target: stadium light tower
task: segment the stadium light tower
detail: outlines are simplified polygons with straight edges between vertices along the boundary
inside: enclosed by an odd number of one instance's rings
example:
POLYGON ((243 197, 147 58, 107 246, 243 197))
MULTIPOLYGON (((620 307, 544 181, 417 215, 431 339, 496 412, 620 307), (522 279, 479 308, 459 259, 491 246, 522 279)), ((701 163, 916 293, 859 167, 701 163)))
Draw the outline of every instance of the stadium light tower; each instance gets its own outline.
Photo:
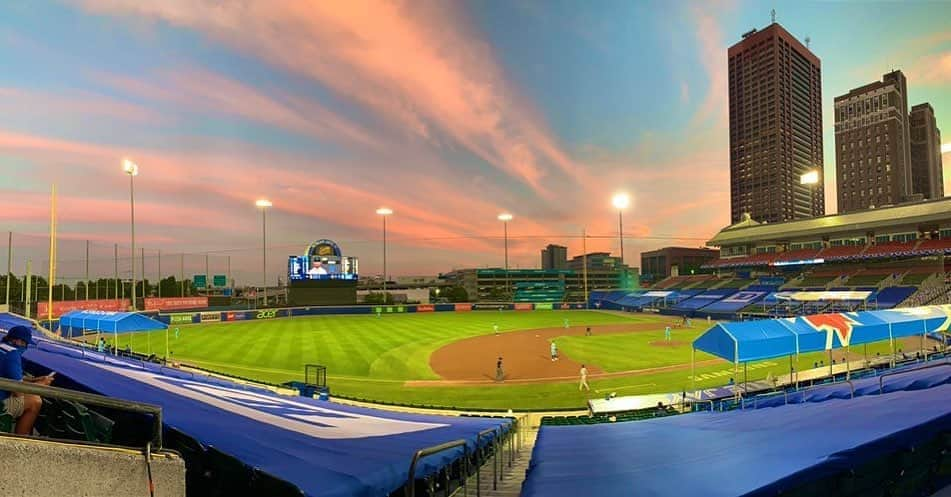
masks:
POLYGON ((124 173, 128 175, 130 179, 130 197, 131 219, 131 240, 132 274, 132 282, 131 305, 133 311, 136 311, 136 284, 135 261, 135 223, 134 178, 138 175, 139 169, 138 165, 130 159, 124 159, 122 164, 124 173))
POLYGON ((386 304, 386 288, 388 276, 387 271, 387 252, 386 217, 393 214, 393 210, 385 207, 382 207, 376 210, 376 213, 382 217, 383 235, 383 283, 382 287, 383 297, 383 304, 386 304))
POLYGON ((507 237, 507 223, 513 219, 513 214, 506 212, 498 215, 498 220, 503 221, 504 245, 504 262, 505 274, 506 296, 509 296, 511 290, 509 280, 509 267, 508 260, 507 237))
POLYGON ((623 229, 622 211, 630 206, 630 196, 626 193, 618 193, 613 196, 612 201, 613 206, 618 210, 618 230, 620 254, 620 261, 622 265, 624 262, 624 252, 623 229))
POLYGON ((260 199, 255 202, 256 207, 260 208, 262 213, 262 286, 264 307, 267 307, 267 278, 266 269, 267 263, 266 232, 266 213, 267 209, 273 206, 272 202, 266 199, 260 199))

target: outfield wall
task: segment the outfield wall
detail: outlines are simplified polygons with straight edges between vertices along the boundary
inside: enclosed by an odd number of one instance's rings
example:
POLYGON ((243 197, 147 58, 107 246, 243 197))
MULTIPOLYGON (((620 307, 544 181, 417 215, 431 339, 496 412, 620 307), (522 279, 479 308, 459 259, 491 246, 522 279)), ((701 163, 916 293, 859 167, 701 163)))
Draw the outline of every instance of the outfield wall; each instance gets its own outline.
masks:
POLYGON ((281 308, 254 310, 214 311, 198 311, 179 313, 160 314, 155 318, 170 325, 261 320, 304 316, 327 315, 353 315, 394 314, 440 312, 460 312, 512 310, 519 311, 552 310, 582 310, 586 308, 585 303, 534 303, 494 304, 460 303, 458 304, 427 304, 380 306, 331 306, 281 308))

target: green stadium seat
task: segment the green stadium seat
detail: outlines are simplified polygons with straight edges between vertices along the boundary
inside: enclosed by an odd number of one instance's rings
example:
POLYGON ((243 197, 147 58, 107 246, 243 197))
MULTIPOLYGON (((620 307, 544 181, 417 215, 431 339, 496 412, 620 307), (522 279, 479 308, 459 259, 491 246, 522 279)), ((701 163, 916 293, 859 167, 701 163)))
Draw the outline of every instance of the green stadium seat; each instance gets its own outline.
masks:
POLYGON ((0 413, 0 432, 7 433, 12 433, 14 425, 14 420, 12 416, 5 412, 0 413))

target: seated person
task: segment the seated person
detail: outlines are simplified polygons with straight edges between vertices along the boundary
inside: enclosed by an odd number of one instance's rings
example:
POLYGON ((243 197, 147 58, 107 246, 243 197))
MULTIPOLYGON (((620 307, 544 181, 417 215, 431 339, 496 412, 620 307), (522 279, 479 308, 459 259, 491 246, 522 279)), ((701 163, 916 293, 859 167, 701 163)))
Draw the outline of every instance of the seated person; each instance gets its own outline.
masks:
POLYGON ((314 259, 312 262, 312 268, 308 271, 308 275, 312 277, 324 275, 328 274, 327 268, 323 267, 322 262, 318 259, 314 259))
MULTIPOLYGON (((16 381, 24 381, 48 386, 53 380, 53 375, 24 379, 22 365, 22 355, 32 341, 32 333, 30 329, 24 326, 15 326, 9 330, 0 342, 0 378, 16 381)), ((16 419, 14 433, 20 435, 28 435, 32 433, 33 426, 42 406, 42 399, 37 395, 6 391, 0 390, 0 398, 4 411, 16 419)))

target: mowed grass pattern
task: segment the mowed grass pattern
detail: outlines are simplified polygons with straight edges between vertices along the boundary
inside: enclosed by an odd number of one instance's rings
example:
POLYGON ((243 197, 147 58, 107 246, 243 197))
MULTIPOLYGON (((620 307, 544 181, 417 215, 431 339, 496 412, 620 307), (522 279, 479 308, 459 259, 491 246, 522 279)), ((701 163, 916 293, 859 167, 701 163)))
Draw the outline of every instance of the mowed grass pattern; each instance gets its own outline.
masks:
MULTIPOLYGON (((585 311, 487 312, 465 313, 401 314, 374 316, 331 316, 180 326, 180 339, 174 339, 174 325, 170 330, 170 348, 174 360, 201 366, 212 370, 271 383, 302 380, 304 364, 314 363, 328 366, 329 383, 333 394, 381 402, 468 409, 513 409, 530 410, 584 408, 589 398, 602 397, 612 392, 623 395, 677 392, 694 387, 705 388, 724 385, 735 374, 733 365, 727 361, 696 368, 697 380, 692 382, 690 367, 691 341, 708 328, 705 322, 696 321, 694 329, 674 328, 673 339, 681 344, 661 347, 649 343, 663 340, 663 327, 672 322, 670 317, 585 311), (492 325, 497 322, 502 332, 519 330, 561 327, 567 317, 572 327, 603 324, 654 323, 657 329, 626 334, 562 337, 556 339, 562 354, 580 362, 595 364, 609 372, 673 366, 675 370, 643 373, 620 377, 590 379, 591 392, 579 392, 576 381, 529 384, 513 384, 454 387, 403 387, 405 380, 438 379, 429 366, 429 354, 444 345, 468 337, 492 334, 492 325)), ((120 336, 120 348, 131 342, 135 351, 164 354, 165 332, 155 332, 150 335, 120 336)), ((789 373, 790 362, 786 357, 749 364, 749 380, 789 373)), ((828 360, 826 353, 802 354, 796 367, 800 371, 812 368, 815 361, 828 360)), ((889 352, 888 343, 869 345, 869 355, 889 352)), ((736 381, 742 381, 744 367, 740 366, 736 381)), ((698 362, 712 357, 698 352, 698 362)))
MULTIPOLYGON (((571 311, 544 312, 487 312, 383 315, 380 319, 374 316, 327 316, 179 326, 179 339, 174 338, 175 325, 171 327, 170 350, 174 360, 192 363, 256 378, 255 371, 283 381, 300 380, 305 363, 326 365, 331 378, 367 379, 396 381, 438 379, 429 366, 430 353, 444 345, 468 337, 493 333, 493 324, 498 324, 500 331, 561 327, 565 318, 576 326, 606 324, 650 322, 653 318, 638 316, 630 317, 597 312, 571 311)), ((164 355, 165 332, 155 332, 150 335, 120 336, 120 347, 124 347, 131 339, 134 350, 164 355)))

